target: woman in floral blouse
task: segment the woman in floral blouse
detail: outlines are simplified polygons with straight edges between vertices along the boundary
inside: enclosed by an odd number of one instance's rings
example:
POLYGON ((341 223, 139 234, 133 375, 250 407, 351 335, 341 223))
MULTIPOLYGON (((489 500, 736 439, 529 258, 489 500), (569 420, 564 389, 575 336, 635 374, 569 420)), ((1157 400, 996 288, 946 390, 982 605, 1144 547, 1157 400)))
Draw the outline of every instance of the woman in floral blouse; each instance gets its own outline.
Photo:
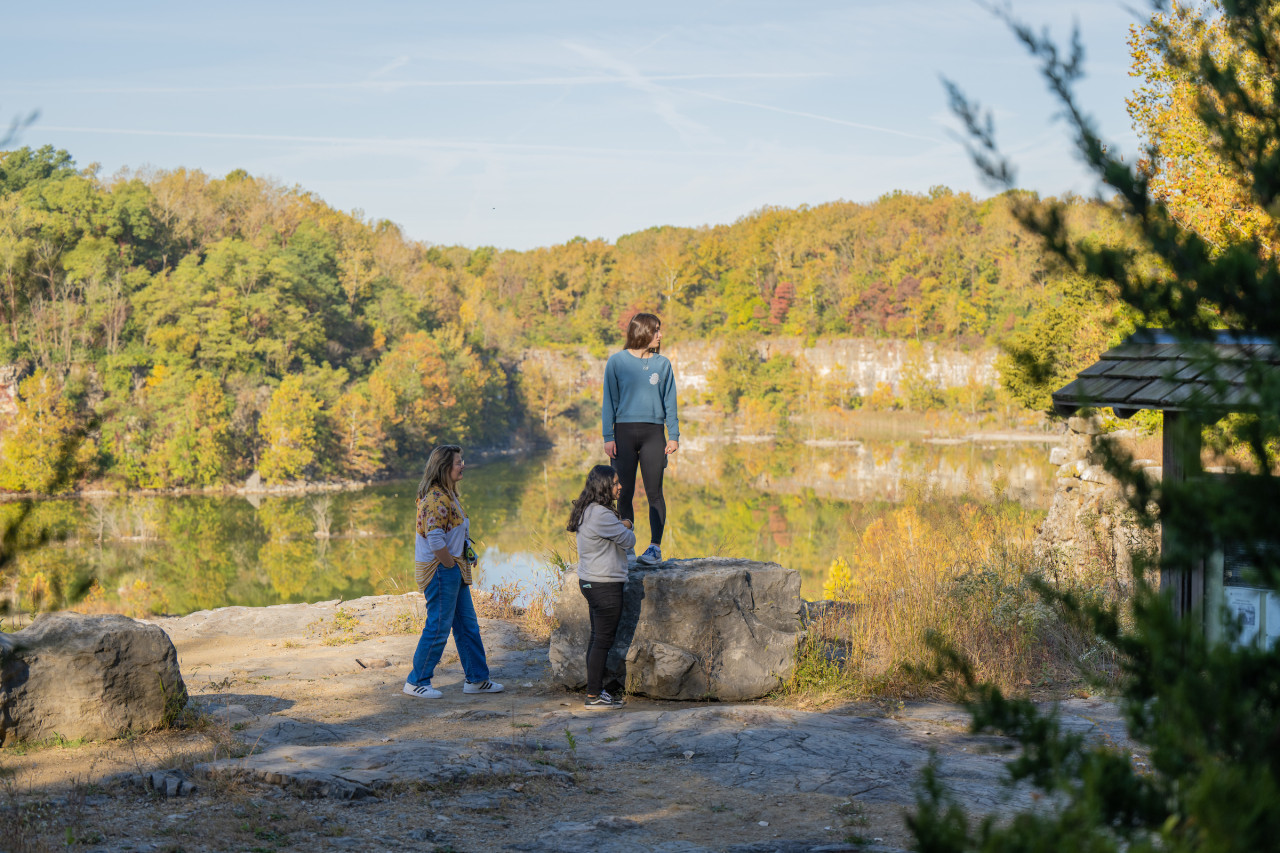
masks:
POLYGON ((500 693, 504 685, 490 681, 488 665, 470 592, 471 576, 475 555, 469 545, 469 521, 460 504, 458 488, 465 467, 460 446, 443 444, 433 450, 428 460, 418 489, 415 549, 415 579, 426 600, 426 616, 423 631, 414 655, 412 669, 402 691, 406 694, 423 698, 439 698, 442 694, 430 684, 451 630, 465 677, 463 694, 500 693))

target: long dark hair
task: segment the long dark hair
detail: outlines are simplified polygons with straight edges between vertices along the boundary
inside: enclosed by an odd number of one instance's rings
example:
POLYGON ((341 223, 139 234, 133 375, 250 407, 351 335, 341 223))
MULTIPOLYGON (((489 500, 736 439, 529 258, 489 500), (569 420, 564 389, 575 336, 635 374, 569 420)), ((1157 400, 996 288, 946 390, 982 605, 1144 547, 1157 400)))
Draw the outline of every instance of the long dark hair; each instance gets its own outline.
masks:
POLYGON ((625 348, 632 350, 648 349, 661 326, 661 320, 655 315, 647 313, 638 313, 631 318, 628 325, 625 348))
POLYGON ((566 528, 570 532, 577 532, 588 507, 594 504, 598 504, 617 514, 613 494, 613 482, 616 476, 614 469, 607 465, 596 465, 588 473, 584 487, 578 498, 574 501, 566 528))
POLYGON ((438 486, 454 498, 458 498, 458 490, 450 475, 455 459, 462 451, 462 447, 455 445, 442 445, 434 448, 428 459, 424 468, 424 472, 418 488, 417 498, 420 502, 432 486, 438 486))

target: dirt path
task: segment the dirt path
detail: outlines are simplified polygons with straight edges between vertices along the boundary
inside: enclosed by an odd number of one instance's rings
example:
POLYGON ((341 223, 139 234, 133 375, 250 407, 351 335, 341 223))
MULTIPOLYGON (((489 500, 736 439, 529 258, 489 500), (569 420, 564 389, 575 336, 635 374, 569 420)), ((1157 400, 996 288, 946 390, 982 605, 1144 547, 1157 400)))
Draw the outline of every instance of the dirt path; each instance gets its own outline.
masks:
MULTIPOLYGON (((17 850, 64 849, 70 838, 80 849, 105 851, 306 850, 568 851, 598 849, 692 853, 706 851, 894 850, 909 846, 901 816, 912 801, 912 784, 932 748, 941 756, 944 778, 978 810, 999 810, 1025 801, 998 784, 1007 744, 966 734, 967 719, 951 706, 924 704, 885 710, 861 703, 812 712, 770 703, 672 703, 632 697, 623 712, 585 713, 579 697, 547 683, 546 644, 530 642, 509 621, 481 620, 493 677, 508 687, 501 695, 466 696, 452 645, 434 682, 445 694, 438 700, 416 699, 400 692, 416 642, 414 596, 261 608, 230 608, 159 621, 174 641, 191 698, 194 723, 189 728, 112 742, 0 752, 8 796, 0 809, 0 834, 17 850), (164 797, 142 783, 150 772, 171 768, 198 787, 194 796, 164 797)), ((1124 734, 1107 703, 1079 701, 1065 709, 1070 723, 1115 740, 1124 734)))

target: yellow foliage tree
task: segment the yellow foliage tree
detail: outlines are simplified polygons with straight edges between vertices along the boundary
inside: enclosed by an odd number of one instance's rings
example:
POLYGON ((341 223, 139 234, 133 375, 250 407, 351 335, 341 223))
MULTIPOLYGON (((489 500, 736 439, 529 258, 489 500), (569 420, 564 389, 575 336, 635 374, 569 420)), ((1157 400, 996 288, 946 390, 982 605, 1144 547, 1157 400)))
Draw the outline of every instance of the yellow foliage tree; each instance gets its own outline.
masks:
MULTIPOLYGON (((1239 83, 1247 92, 1259 93, 1276 85, 1259 58, 1227 36, 1220 1, 1174 2, 1167 10, 1155 13, 1146 27, 1131 27, 1128 43, 1133 62, 1132 75, 1141 79, 1126 107, 1152 155, 1141 164, 1151 179, 1151 197, 1165 204, 1171 216, 1216 246, 1256 239, 1271 253, 1280 247, 1280 233, 1272 216, 1253 201, 1252 185, 1238 165, 1218 154, 1222 143, 1201 118, 1204 109, 1221 114, 1224 105, 1209 91, 1194 63, 1207 54, 1221 71, 1232 68, 1239 83), (1171 62, 1169 52, 1160 48, 1164 39, 1185 62, 1171 62)), ((1258 129, 1254 120, 1238 113, 1229 120, 1246 141, 1256 140, 1258 129)))
POLYGON ((315 461, 317 445, 317 422, 320 412, 320 403, 304 386, 303 377, 295 374, 286 377, 275 391, 259 425, 260 434, 265 444, 260 463, 261 474, 269 482, 275 483, 303 477, 315 461))
POLYGON ((831 564, 828 570, 828 576, 823 588, 824 598, 842 601, 853 602, 857 600, 861 582, 853 577, 848 561, 843 557, 837 557, 831 564))
POLYGON ((360 477, 368 477, 380 471, 384 466, 387 447, 387 438, 382 417, 367 393, 360 389, 350 389, 339 398, 334 414, 338 435, 343 473, 360 477))
MULTIPOLYGON (((48 491, 57 480, 57 465, 73 448, 79 428, 75 415, 63 394, 63 384, 43 370, 38 370, 20 384, 17 401, 17 412, 0 445, 0 489, 20 491, 48 491)), ((83 467, 92 457, 95 451, 92 442, 85 441, 74 452, 73 457, 78 467, 83 467)), ((71 487, 71 483, 64 483, 64 490, 71 487)))

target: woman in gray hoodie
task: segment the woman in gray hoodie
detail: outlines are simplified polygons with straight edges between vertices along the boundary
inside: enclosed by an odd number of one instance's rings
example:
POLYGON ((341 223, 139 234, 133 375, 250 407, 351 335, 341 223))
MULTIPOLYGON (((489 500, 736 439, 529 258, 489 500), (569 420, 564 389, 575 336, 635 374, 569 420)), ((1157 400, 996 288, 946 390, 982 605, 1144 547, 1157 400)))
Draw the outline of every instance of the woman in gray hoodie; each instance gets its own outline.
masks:
POLYGON ((588 603, 591 631, 586 658, 587 678, 587 694, 584 705, 587 710, 617 710, 625 704, 602 688, 607 658, 613 645, 623 606, 623 590, 628 573, 627 550, 634 547, 635 539, 631 521, 620 518, 615 504, 622 488, 617 473, 611 466, 597 465, 590 470, 581 494, 573 503, 567 529, 577 534, 578 565, 577 572, 580 588, 588 603))

